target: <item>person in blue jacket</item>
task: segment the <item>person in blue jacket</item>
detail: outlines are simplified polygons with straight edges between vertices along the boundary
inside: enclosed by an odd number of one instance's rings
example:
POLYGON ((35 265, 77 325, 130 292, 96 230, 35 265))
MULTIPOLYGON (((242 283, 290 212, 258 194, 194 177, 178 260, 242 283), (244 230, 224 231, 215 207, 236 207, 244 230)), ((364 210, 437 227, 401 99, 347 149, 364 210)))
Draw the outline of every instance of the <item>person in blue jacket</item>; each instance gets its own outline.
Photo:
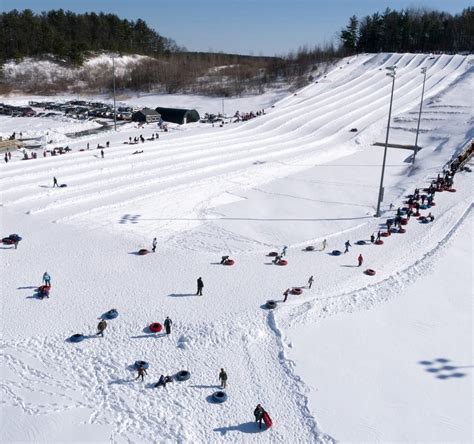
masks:
POLYGON ((43 281, 46 286, 50 287, 51 285, 51 278, 50 276, 46 271, 43 275, 43 281))

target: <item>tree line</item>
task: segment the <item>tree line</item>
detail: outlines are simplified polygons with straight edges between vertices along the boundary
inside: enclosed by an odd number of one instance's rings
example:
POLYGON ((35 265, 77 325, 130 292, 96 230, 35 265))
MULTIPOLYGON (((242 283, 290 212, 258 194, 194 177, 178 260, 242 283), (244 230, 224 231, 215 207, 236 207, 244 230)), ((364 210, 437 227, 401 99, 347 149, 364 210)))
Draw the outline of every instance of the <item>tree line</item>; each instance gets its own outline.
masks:
POLYGON ((467 52, 472 53, 474 44, 474 7, 468 7, 459 14, 452 15, 448 13, 423 9, 406 9, 399 11, 392 10, 388 8, 381 14, 378 12, 360 19, 355 16, 350 17, 348 25, 340 33, 340 38, 344 52, 348 54, 363 52, 447 52, 452 53, 467 52))
POLYGON ((142 20, 132 21, 121 19, 115 14, 93 13, 78 14, 60 9, 34 14, 31 10, 27 9, 20 12, 16 10, 0 13, 0 63, 13 59, 20 59, 24 57, 33 57, 48 54, 74 64, 80 65, 86 52, 103 50, 108 51, 149 55, 156 56, 178 50, 176 43, 172 40, 162 36, 152 29, 142 20))

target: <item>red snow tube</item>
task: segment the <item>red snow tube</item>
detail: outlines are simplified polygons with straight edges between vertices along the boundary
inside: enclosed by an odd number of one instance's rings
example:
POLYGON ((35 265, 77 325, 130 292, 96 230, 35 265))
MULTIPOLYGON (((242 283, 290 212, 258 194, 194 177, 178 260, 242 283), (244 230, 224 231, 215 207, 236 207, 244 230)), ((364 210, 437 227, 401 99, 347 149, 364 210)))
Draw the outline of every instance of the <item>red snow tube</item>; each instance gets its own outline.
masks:
POLYGON ((380 234, 382 235, 380 236, 384 237, 388 237, 390 236, 390 232, 384 232, 380 234))
POLYGON ((278 262, 277 261, 277 265, 284 266, 285 266, 289 263, 287 262, 289 261, 282 259, 278 262))
POLYGON ((448 189, 447 190, 447 191, 452 192, 456 192, 456 189, 452 188, 448 189))
POLYGON ((267 256, 274 257, 278 255, 278 252, 271 252, 267 254, 269 255, 267 256))
POLYGON ((264 412, 262 418, 267 428, 273 427, 272 426, 272 421, 268 413, 266 412, 264 412))
POLYGON ((302 288, 294 288, 291 290, 291 294, 297 295, 301 295, 303 291, 302 288))
POLYGON ((158 323, 151 323, 149 327, 150 331, 156 333, 156 332, 160 332, 162 329, 162 324, 158 323))
POLYGON ((407 225, 408 223, 408 219, 406 218, 402 218, 401 221, 401 225, 407 225))
POLYGON ((398 231, 398 233, 402 234, 406 233, 406 229, 400 228, 398 231))
POLYGON ((417 211, 414 215, 415 217, 419 217, 420 215, 419 211, 417 211))
POLYGON ((366 271, 365 269, 365 274, 369 275, 370 276, 374 276, 376 274, 375 270, 371 269, 367 269, 366 271))
POLYGON ((225 265, 229 266, 234 265, 235 261, 232 259, 228 259, 224 262, 224 266, 225 265))
POLYGON ((436 204, 433 200, 430 204, 430 206, 435 206, 436 204))
POLYGON ((149 250, 145 249, 141 249, 138 251, 138 255, 145 255, 149 253, 149 250))
POLYGON ((384 241, 380 239, 381 240, 376 240, 375 243, 377 245, 383 245, 384 243, 384 241))

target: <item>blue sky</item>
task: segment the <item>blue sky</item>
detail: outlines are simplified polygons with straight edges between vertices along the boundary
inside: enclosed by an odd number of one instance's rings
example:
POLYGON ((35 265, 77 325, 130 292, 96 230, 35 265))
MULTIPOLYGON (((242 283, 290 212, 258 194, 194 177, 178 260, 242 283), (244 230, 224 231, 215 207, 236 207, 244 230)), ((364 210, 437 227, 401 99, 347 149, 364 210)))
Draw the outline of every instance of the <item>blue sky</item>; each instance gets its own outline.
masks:
POLYGON ((424 7, 446 11, 454 14, 471 5, 472 1, 458 0, 282 0, 109 0, 0 0, 0 10, 23 9, 29 8, 36 12, 60 8, 77 12, 107 12, 114 13, 121 17, 134 20, 141 18, 162 35, 174 39, 178 45, 183 46, 192 51, 208 51, 260 55, 282 55, 305 45, 311 46, 336 40, 337 32, 348 22, 348 18, 354 14, 361 17, 389 7, 397 10, 410 7, 424 7))

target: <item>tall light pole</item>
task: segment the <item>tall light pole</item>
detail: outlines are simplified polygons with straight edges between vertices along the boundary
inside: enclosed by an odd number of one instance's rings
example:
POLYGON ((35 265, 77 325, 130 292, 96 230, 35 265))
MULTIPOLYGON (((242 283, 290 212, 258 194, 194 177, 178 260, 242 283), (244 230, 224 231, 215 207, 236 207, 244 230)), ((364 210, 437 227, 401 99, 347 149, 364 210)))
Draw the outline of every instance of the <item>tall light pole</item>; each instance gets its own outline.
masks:
POLYGON ((384 190, 383 188, 383 184, 385 168, 386 159, 388 146, 389 134, 391 115, 393 99, 394 88, 396 75, 396 66, 392 66, 392 67, 385 68, 389 71, 386 75, 392 78, 392 87, 391 92, 389 112, 387 126, 386 137, 381 175, 379 191, 377 207, 375 217, 380 217, 380 206, 383 199, 384 190))
POLYGON ((413 165, 415 163, 415 159, 418 149, 418 145, 417 145, 419 133, 420 123, 421 119, 422 107, 424 95, 426 76, 427 71, 427 67, 422 67, 420 72, 424 75, 423 82, 422 93, 421 98, 420 105, 416 135, 414 150, 412 161, 413 165))
POLYGON ((114 110, 114 130, 117 131, 116 112, 116 93, 115 74, 115 56, 112 56, 113 68, 113 90, 114 110))

